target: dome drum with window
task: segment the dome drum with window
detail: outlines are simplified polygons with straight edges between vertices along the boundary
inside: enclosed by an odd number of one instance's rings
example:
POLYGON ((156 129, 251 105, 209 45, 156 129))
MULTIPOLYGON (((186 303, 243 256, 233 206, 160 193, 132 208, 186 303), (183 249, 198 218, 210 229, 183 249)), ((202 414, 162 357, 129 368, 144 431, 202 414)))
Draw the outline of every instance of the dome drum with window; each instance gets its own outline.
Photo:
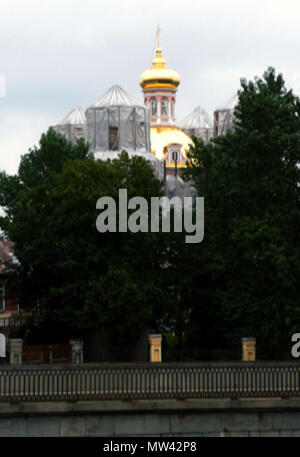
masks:
POLYGON ((96 158, 104 159, 117 157, 120 151, 125 150, 131 155, 150 154, 149 119, 149 115, 146 107, 119 86, 112 86, 99 100, 86 110, 87 128, 87 141, 90 145, 91 149, 95 154, 96 158))

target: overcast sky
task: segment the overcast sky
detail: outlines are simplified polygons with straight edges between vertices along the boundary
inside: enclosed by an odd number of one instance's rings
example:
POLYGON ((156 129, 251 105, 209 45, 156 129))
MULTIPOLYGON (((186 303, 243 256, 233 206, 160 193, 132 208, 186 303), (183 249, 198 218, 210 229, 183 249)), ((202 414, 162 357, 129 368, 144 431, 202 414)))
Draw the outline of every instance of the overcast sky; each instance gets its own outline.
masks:
POLYGON ((0 97, 0 170, 16 173, 21 155, 38 142, 42 132, 59 121, 76 105, 80 105, 85 109, 114 84, 118 84, 143 101, 138 81, 140 74, 150 66, 153 55, 156 27, 159 22, 161 29, 161 46, 168 65, 180 73, 181 81, 177 95, 177 117, 179 121, 199 104, 212 115, 215 108, 228 100, 239 87, 241 76, 251 80, 256 75, 262 75, 268 66, 273 66, 284 75, 288 88, 292 87, 299 96, 300 89, 300 0, 152 0, 148 2, 139 0, 0 0, 0 72, 6 76, 6 97, 0 97))

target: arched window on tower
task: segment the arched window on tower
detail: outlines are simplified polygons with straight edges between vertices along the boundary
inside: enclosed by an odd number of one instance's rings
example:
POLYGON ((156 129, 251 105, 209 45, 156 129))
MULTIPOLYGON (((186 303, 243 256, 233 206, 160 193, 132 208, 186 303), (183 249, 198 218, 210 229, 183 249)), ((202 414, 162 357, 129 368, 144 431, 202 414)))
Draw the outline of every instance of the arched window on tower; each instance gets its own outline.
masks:
POLYGON ((166 97, 162 97, 161 102, 161 114, 162 116, 167 115, 167 101, 166 97))
POLYGON ((174 99, 171 99, 170 105, 171 117, 174 117, 174 99))
POLYGON ((151 101, 151 111, 152 115, 155 115, 157 111, 157 103, 156 98, 152 98, 151 101))

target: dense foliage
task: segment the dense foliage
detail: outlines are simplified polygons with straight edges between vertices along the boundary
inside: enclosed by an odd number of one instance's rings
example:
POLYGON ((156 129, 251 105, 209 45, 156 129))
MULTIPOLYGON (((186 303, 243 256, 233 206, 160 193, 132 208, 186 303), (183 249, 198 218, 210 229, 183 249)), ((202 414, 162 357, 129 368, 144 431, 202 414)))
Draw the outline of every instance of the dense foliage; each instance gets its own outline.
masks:
POLYGON ((211 338, 220 339, 227 346, 238 345, 242 336, 256 336, 260 356, 277 358, 290 352, 291 335, 300 328, 299 294, 300 290, 300 202, 299 198, 300 128, 300 100, 286 89, 282 75, 277 75, 271 67, 261 78, 256 78, 254 82, 241 81, 242 88, 239 92, 239 102, 235 110, 236 128, 205 147, 197 138, 191 152, 191 165, 189 176, 194 182, 200 195, 205 196, 205 239, 194 251, 193 275, 192 288, 198 303, 193 307, 191 336, 198 334, 202 324, 197 324, 209 317, 211 338))
POLYGON ((87 146, 83 143, 73 146, 51 129, 42 137, 40 146, 22 158, 17 176, 1 175, 1 203, 6 211, 6 217, 2 218, 1 225, 7 237, 15 243, 14 250, 19 263, 13 283, 14 290, 18 290, 21 306, 44 314, 55 338, 59 338, 59 329, 67 335, 76 333, 81 336, 94 329, 105 329, 108 340, 113 341, 117 347, 126 350, 126 343, 134 342, 147 325, 155 328, 157 320, 164 314, 164 303, 162 266, 164 253, 163 240, 154 233, 99 233, 96 229, 96 220, 99 212, 96 208, 96 201, 103 196, 111 196, 118 202, 120 188, 127 188, 128 198, 138 195, 147 198, 162 195, 161 182, 156 179, 149 164, 141 156, 130 159, 124 152, 118 160, 104 162, 95 160, 89 156, 87 146))
POLYGON ((99 233, 95 226, 97 215, 96 202, 100 196, 112 196, 117 202, 119 189, 127 189, 128 197, 143 196, 149 201, 151 196, 162 196, 162 183, 156 179, 149 164, 141 158, 130 159, 125 152, 117 161, 95 162, 83 141, 73 146, 51 129, 41 139, 40 145, 23 157, 16 177, 0 173, 0 204, 6 212, 0 221, 5 236, 13 242, 17 260, 12 285, 23 307, 38 311, 38 316, 48 316, 39 328, 56 328, 55 338, 62 334, 86 336, 96 328, 105 333, 120 358, 129 343, 135 344, 145 327, 168 332, 166 340, 170 347, 195 351, 222 349, 226 351, 240 350, 240 338, 252 336, 257 338, 258 357, 263 358, 279 358, 289 356, 291 344, 291 335, 300 329, 299 285, 300 281, 300 211, 299 188, 300 138, 300 100, 285 88, 284 79, 271 68, 262 77, 249 82, 242 80, 238 104, 235 111, 235 129, 205 145, 196 137, 190 151, 190 165, 184 177, 193 182, 199 196, 205 197, 205 233, 203 243, 186 245, 183 233, 99 233))

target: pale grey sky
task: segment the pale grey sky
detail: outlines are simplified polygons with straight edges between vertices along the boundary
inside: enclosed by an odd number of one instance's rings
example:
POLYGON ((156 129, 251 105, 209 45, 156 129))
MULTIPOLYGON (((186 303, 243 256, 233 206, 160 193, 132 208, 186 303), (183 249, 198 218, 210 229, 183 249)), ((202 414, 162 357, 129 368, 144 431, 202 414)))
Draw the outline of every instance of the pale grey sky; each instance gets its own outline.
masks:
POLYGON ((215 108, 227 101, 240 86, 239 81, 242 76, 252 80, 255 75, 262 75, 268 66, 273 66, 284 75, 288 87, 292 87, 299 96, 300 90, 300 29, 299 25, 300 0, 153 0, 149 2, 133 0, 0 0, 0 72, 6 76, 6 98, 0 97, 0 169, 12 174, 17 171, 20 158, 29 148, 38 143, 41 133, 64 117, 76 105, 80 105, 85 109, 114 84, 119 84, 142 101, 141 90, 138 83, 139 76, 151 63, 156 29, 158 22, 162 30, 161 45, 168 65, 180 73, 181 81, 177 96, 177 119, 181 119, 199 104, 212 115, 215 108))

